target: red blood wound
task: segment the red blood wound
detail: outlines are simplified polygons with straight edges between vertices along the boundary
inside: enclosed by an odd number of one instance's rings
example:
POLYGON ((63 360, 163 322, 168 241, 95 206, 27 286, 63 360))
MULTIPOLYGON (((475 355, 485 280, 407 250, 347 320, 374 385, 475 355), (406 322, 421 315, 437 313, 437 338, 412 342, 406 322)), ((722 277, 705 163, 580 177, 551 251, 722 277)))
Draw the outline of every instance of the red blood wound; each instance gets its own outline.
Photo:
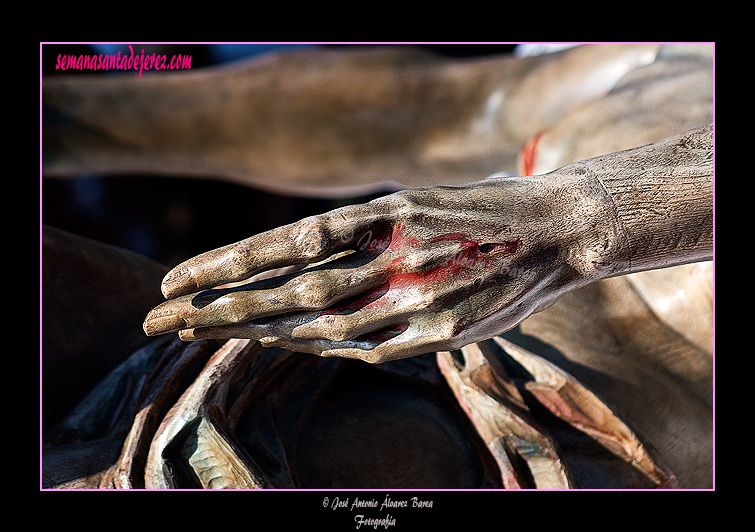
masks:
POLYGON ((521 169, 524 176, 529 176, 533 174, 537 147, 540 140, 544 132, 539 132, 523 147, 521 154, 521 169))
POLYGON ((405 225, 397 225, 388 230, 374 235, 370 231, 366 234, 368 241, 365 243, 358 243, 359 249, 368 252, 396 251, 402 249, 419 246, 421 244, 421 240, 404 234, 405 229, 405 225))
POLYGON ((450 233, 434 237, 425 241, 404 234, 405 227, 400 225, 374 239, 364 247, 364 251, 375 252, 395 252, 445 242, 453 242, 459 245, 459 251, 443 262, 420 272, 410 272, 405 269, 406 256, 399 256, 391 261, 388 267, 389 275, 385 283, 363 294, 345 301, 335 307, 322 312, 320 316, 349 313, 384 305, 388 300, 389 292, 425 286, 431 283, 444 281, 456 276, 479 272, 488 268, 495 259, 515 253, 520 245, 520 239, 495 243, 485 243, 477 239, 470 239, 465 233, 450 233))
POLYGON ((479 240, 474 240, 461 233, 451 233, 430 239, 430 243, 449 241, 458 243, 460 248, 458 252, 447 260, 422 272, 401 272, 400 267, 403 262, 403 258, 396 259, 391 263, 392 267, 399 269, 399 273, 394 274, 389 279, 390 289, 404 288, 424 285, 428 283, 444 281, 452 277, 462 275, 470 271, 474 272, 488 268, 494 258, 515 253, 521 240, 508 241, 500 243, 483 243, 479 240))

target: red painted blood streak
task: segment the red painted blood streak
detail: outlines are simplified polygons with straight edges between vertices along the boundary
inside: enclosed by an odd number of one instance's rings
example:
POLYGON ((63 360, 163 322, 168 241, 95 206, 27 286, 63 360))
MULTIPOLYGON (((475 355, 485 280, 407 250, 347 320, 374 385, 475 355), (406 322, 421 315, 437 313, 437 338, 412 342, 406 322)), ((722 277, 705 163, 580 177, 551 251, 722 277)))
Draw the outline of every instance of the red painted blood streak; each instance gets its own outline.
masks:
POLYGON ((529 176, 533 174, 534 170, 536 153, 538 144, 544 132, 540 131, 523 147, 521 154, 521 171, 524 176, 529 176))
POLYGON ((346 301, 335 307, 322 312, 321 316, 328 315, 350 313, 383 305, 388 302, 391 293, 424 286, 471 272, 473 274, 490 266, 493 259, 514 254, 520 245, 520 239, 495 243, 485 243, 477 239, 471 239, 465 233, 449 233, 424 241, 404 234, 405 226, 395 226, 389 235, 378 237, 365 247, 365 251, 394 252, 442 242, 456 242, 460 250, 446 261, 421 272, 408 272, 404 270, 405 256, 399 256, 388 265, 389 275, 385 283, 361 295, 346 301))

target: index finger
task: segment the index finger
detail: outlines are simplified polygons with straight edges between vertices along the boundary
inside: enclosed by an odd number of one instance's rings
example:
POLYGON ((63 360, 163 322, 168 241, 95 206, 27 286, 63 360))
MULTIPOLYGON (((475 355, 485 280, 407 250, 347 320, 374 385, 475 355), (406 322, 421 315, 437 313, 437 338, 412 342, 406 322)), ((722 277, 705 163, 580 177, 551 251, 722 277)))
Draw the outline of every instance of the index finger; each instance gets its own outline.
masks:
POLYGON ((323 214, 312 216, 291 224, 267 231, 235 243, 212 250, 191 258, 175 267, 164 277, 161 287, 164 297, 171 298, 227 283, 243 281, 262 271, 292 265, 317 262, 334 253, 348 249, 360 238, 360 234, 382 217, 372 203, 343 207, 323 214))

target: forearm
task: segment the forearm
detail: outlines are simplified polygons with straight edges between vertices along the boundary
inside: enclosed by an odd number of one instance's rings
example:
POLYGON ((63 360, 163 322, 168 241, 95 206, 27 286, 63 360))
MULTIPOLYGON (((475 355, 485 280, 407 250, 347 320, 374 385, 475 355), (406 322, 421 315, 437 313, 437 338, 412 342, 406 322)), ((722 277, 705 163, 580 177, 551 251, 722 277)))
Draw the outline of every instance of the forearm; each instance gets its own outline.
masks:
POLYGON ((43 87, 43 167, 46 176, 145 172, 154 175, 213 176, 271 189, 318 195, 338 191, 355 195, 390 186, 411 188, 441 184, 458 184, 499 171, 514 173, 520 146, 535 133, 552 126, 569 111, 605 95, 625 73, 653 61, 660 45, 644 43, 582 46, 547 56, 520 58, 505 55, 458 62, 404 48, 321 50, 274 54, 235 66, 138 77, 90 77, 45 80, 43 87))
POLYGON ((603 156, 580 163, 599 182, 612 204, 617 230, 611 269, 611 275, 623 274, 711 259, 713 252, 713 127, 709 125, 647 146, 603 156))

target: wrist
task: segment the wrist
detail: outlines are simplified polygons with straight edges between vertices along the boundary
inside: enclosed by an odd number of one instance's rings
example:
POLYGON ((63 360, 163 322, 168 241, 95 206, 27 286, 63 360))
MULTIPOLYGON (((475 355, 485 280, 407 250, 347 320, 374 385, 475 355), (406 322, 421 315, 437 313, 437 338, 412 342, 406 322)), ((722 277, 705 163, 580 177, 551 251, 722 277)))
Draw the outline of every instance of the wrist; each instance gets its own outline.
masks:
POLYGON ((591 159, 582 163, 600 184, 612 206, 618 232, 618 246, 614 251, 615 275, 712 259, 713 195, 713 163, 712 128, 709 126, 677 135, 653 144, 591 159))
POLYGON ((559 240, 563 259, 567 266, 575 272, 581 284, 620 274, 625 265, 621 255, 625 245, 625 234, 611 196, 607 191, 598 177, 583 161, 562 168, 544 176, 546 184, 545 192, 553 204, 552 218, 555 235, 559 240))
POLYGON ((576 163, 544 175, 491 178, 485 182, 488 187, 493 181, 499 198, 500 211, 504 220, 520 228, 523 248, 529 250, 529 256, 547 262, 561 272, 557 284, 575 287, 588 282, 616 274, 622 263, 617 260, 623 246, 621 241, 623 234, 610 196, 597 178, 584 163, 576 163))

